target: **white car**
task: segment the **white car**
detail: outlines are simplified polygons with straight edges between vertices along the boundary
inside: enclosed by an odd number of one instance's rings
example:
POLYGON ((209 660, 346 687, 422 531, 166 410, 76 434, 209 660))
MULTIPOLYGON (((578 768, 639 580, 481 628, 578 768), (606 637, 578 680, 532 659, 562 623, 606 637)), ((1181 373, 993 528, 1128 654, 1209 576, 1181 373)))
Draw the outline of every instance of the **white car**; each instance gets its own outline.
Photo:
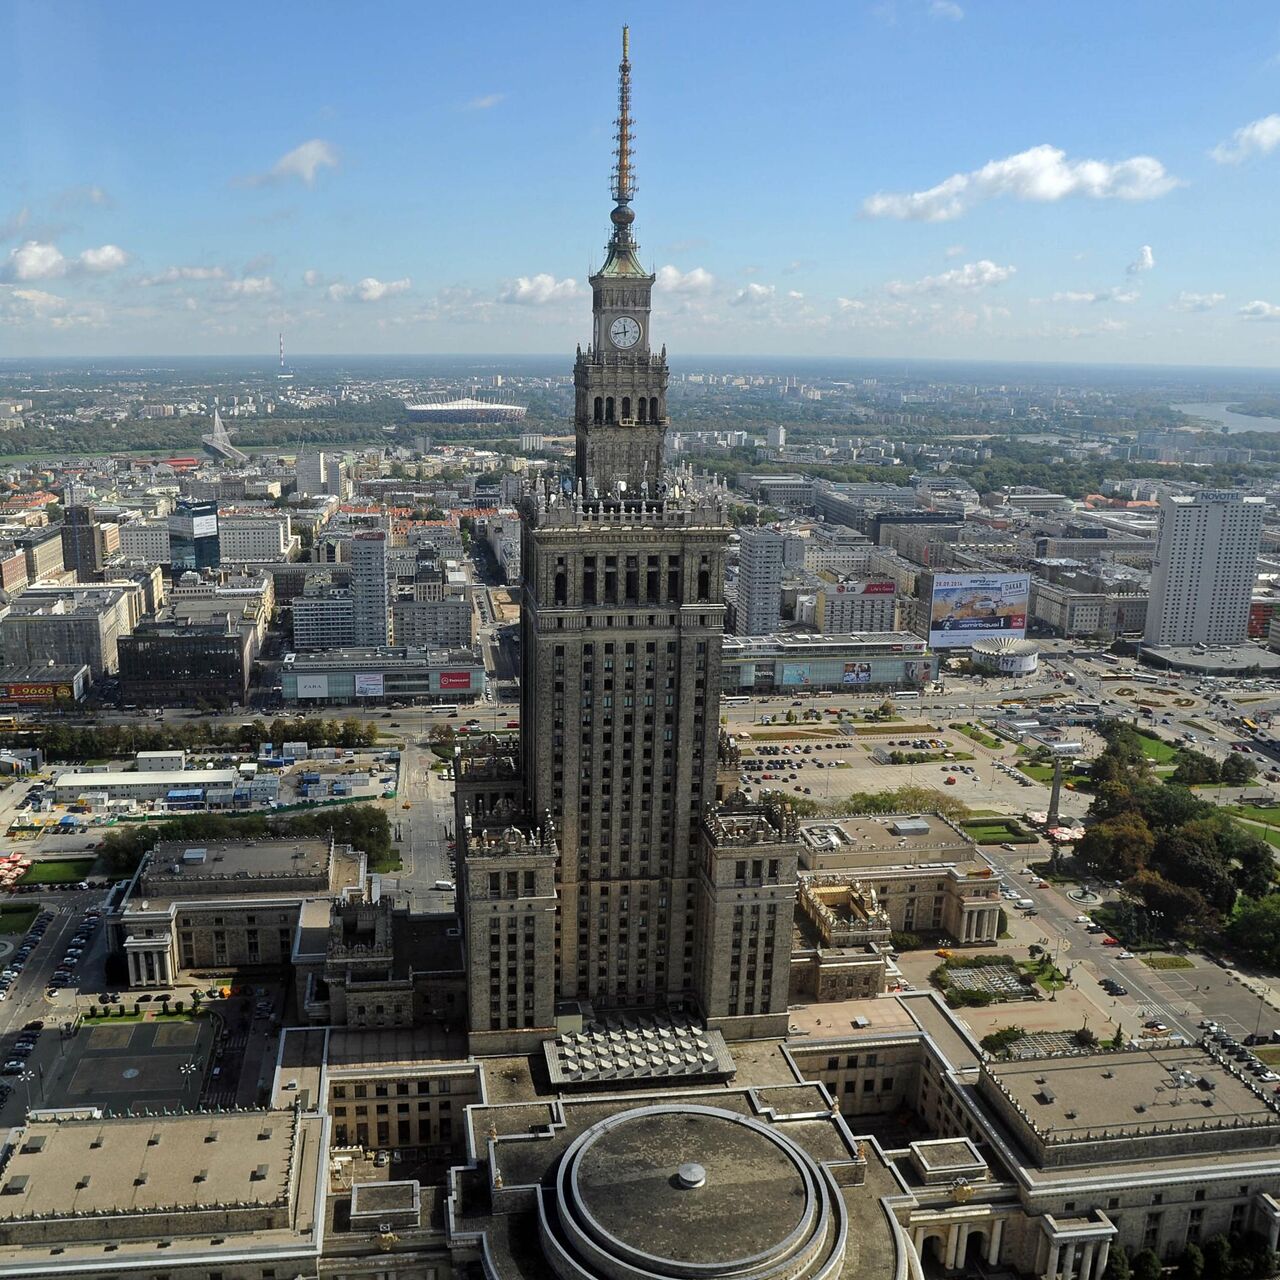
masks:
POLYGON ((1120 959, 1133 959, 1135 954, 1127 950, 1123 950, 1118 953, 1117 958, 1120 959))

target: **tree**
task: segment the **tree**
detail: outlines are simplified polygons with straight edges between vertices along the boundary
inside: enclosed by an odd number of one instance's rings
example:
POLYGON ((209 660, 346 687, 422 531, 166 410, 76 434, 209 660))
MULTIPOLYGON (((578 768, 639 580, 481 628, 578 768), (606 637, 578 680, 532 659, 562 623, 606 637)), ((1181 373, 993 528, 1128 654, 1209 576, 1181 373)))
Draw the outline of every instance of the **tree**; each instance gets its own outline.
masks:
POLYGON ((1076 847, 1076 857, 1093 873, 1107 879, 1126 879, 1140 872, 1147 866, 1155 847, 1155 838, 1147 823, 1139 813, 1129 812, 1119 814, 1091 827, 1076 847))
POLYGON ((1108 1264, 1103 1276, 1103 1280, 1131 1280, 1132 1272, 1127 1252, 1124 1246, 1118 1244, 1113 1246, 1109 1253, 1108 1264))
POLYGON ((1237 950, 1262 966, 1273 971, 1280 967, 1280 894, 1270 894, 1260 899, 1243 901, 1227 929, 1228 939, 1237 950))
POLYGON ((1196 1243, 1189 1243, 1180 1259, 1176 1273, 1177 1280, 1202 1280, 1205 1269, 1205 1259, 1203 1253, 1196 1243))
POLYGON ((1220 777, 1222 784, 1230 786, 1242 786, 1246 785, 1255 778, 1258 772, 1257 766, 1245 756, 1233 752, 1222 762, 1220 770, 1220 777))
POLYGON ((1178 754, 1176 768, 1170 780, 1172 783, 1187 786, 1216 783, 1220 776, 1220 766, 1215 759, 1205 754, 1185 747, 1178 754))
POLYGON ((1148 870, 1131 877, 1125 884, 1126 891, 1138 898, 1151 910, 1162 914, 1171 930, 1178 932, 1190 921, 1207 922, 1211 912, 1203 896, 1197 891, 1172 883, 1157 872, 1148 870))
POLYGON ((1225 1277, 1231 1275, 1232 1244, 1226 1236, 1219 1234, 1210 1238, 1203 1246, 1204 1268, 1206 1275, 1213 1277, 1225 1277))
POLYGON ((1136 1255, 1133 1261, 1132 1272, 1133 1280, 1162 1280, 1163 1272, 1163 1266, 1157 1254, 1152 1249, 1144 1249, 1136 1255))

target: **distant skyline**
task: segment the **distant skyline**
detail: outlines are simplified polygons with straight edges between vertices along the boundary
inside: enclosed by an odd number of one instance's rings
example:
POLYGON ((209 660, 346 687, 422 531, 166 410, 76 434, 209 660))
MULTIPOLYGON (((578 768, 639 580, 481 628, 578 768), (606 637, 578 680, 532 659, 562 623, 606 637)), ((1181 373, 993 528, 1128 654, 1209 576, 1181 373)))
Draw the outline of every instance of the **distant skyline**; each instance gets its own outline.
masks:
MULTIPOLYGON (((653 340, 691 354, 1139 363, 1280 367, 1280 289, 1274 212, 1280 192, 1280 13, 1271 4, 1239 2, 1225 11, 1183 2, 1030 6, 1008 0, 869 0, 868 4, 656 3, 631 16, 638 183, 636 235, 657 279, 653 340)), ((11 0, 0 11, 9 74, 0 123, 0 357, 244 354, 273 351, 279 329, 295 353, 566 353, 590 335, 586 274, 606 242, 621 9, 614 15, 496 3, 483 10, 382 2, 359 11, 332 5, 226 3, 211 11, 11 0)))

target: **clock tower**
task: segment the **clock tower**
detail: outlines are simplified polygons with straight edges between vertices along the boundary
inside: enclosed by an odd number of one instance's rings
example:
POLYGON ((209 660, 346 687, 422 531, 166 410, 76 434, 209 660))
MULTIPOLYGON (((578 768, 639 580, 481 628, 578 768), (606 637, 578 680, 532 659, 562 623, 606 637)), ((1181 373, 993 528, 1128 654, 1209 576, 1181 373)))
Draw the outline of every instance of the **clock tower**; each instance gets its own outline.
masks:
POLYGON ((602 267, 590 277, 593 303, 593 338, 585 353, 579 348, 575 368, 576 481, 590 495, 656 493, 662 466, 668 375, 664 347, 656 355, 651 347, 650 320, 654 275, 643 270, 632 234, 634 185, 628 32, 624 27, 622 58, 619 68, 619 110, 612 187, 612 230, 602 267))

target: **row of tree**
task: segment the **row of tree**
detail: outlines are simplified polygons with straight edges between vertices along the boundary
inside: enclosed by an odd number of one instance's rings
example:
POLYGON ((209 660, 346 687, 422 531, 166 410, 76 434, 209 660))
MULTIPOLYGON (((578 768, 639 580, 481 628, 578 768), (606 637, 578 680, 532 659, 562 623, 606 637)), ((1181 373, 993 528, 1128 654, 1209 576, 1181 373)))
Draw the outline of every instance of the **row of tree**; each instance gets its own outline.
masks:
POLYGON ((105 724, 78 725, 52 722, 29 728, 10 730, 0 734, 0 745, 38 747, 49 761, 70 761, 125 757, 140 751, 182 749, 198 752, 211 749, 256 750, 260 743, 272 742, 278 749, 285 742, 306 742, 309 747, 369 747, 378 739, 374 724, 354 718, 334 719, 277 717, 269 722, 261 718, 241 723, 218 722, 200 718, 173 723, 105 724))
POLYGON ((1090 811, 1097 820, 1076 847, 1076 857, 1091 873, 1103 879, 1122 882, 1130 894, 1163 921, 1165 931, 1176 934, 1216 924, 1230 917, 1240 895, 1256 899, 1270 892, 1274 867, 1271 848, 1214 806, 1198 798, 1181 781, 1156 779, 1138 733, 1128 725, 1112 722, 1102 730, 1107 745, 1091 769, 1096 794, 1090 811))

